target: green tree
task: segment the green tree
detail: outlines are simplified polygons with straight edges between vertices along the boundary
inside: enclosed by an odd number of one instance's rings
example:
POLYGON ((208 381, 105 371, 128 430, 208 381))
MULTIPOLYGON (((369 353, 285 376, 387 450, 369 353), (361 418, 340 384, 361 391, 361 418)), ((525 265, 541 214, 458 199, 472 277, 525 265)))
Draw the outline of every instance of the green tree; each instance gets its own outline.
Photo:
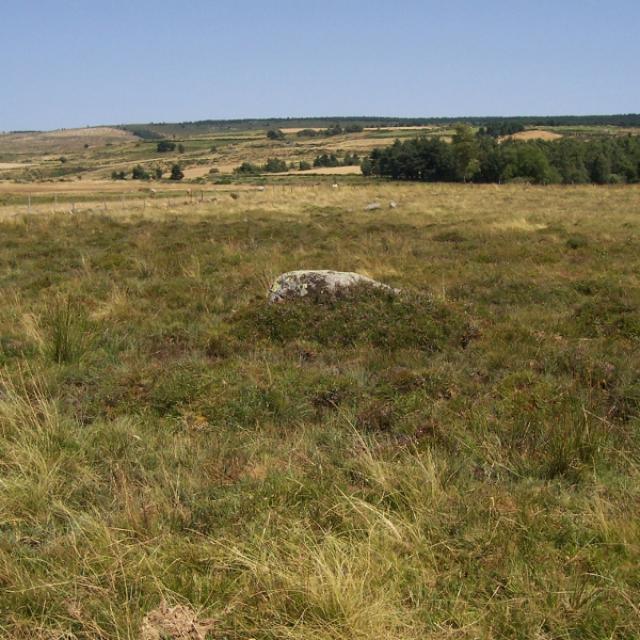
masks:
POLYGON ((592 161, 589 170, 591 181, 597 184, 607 184, 611 176, 611 164, 608 157, 603 153, 599 153, 592 161))
POLYGON ((251 175, 255 175, 260 173, 260 167, 249 162, 244 162, 239 166, 234 169, 234 173, 238 174, 251 175))
POLYGON ((465 182, 473 177, 473 175, 479 171, 478 156, 478 146, 475 135, 472 128, 468 125, 459 123, 456 127, 452 142, 456 168, 459 177, 465 182))
POLYGON ((263 166, 262 170, 266 172, 284 172, 288 170, 288 167, 286 162, 278 158, 269 158, 263 166))
POLYGON ((168 140, 162 140, 157 143, 157 152, 162 153, 173 152, 176 148, 176 144, 168 140))
POLYGON ((267 137, 271 140, 284 140, 285 138, 285 134, 279 129, 272 129, 267 132, 267 137))
POLYGON ((175 181, 179 181, 183 179, 184 178, 184 174, 183 172, 180 164, 174 164, 171 169, 170 178, 171 180, 175 181))
POLYGON ((132 173, 132 179, 137 180, 150 180, 150 174, 140 165, 138 165, 133 168, 132 173))

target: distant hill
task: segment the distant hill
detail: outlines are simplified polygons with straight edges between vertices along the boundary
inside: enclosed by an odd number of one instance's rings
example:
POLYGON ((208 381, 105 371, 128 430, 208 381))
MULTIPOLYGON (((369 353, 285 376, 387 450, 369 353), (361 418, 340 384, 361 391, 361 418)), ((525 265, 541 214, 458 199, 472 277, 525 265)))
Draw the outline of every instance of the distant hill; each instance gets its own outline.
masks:
POLYGON ((444 126, 461 122, 465 122, 475 126, 489 126, 496 123, 512 122, 526 126, 540 126, 544 127, 563 126, 597 126, 640 127, 640 114, 615 114, 613 115, 588 115, 578 116, 572 115, 550 116, 471 116, 449 117, 415 117, 409 118, 358 116, 288 118, 224 119, 212 119, 171 123, 147 123, 118 125, 122 129, 128 131, 144 139, 153 139, 170 135, 179 135, 204 133, 216 130, 241 130, 283 128, 319 128, 337 124, 343 125, 352 124, 369 127, 388 127, 437 125, 444 126))

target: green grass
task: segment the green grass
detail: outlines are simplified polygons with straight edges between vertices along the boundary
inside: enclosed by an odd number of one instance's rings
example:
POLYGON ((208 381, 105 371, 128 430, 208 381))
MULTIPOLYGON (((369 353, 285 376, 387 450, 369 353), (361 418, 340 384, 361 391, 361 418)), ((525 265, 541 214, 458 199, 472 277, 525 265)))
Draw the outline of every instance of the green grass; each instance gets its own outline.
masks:
POLYGON ((214 619, 210 637, 235 639, 448 638, 630 639, 640 636, 640 520, 640 315, 638 188, 551 188, 346 184, 339 191, 327 186, 240 195, 171 212, 19 216, 1 223, 0 287, 0 635, 11 638, 139 638, 143 616, 163 602, 188 605, 200 619, 214 619), (353 298, 269 306, 264 298, 275 275, 296 268, 331 268, 360 271, 403 290, 399 297, 364 290, 353 298), (367 201, 399 201, 398 209, 363 212, 367 201))

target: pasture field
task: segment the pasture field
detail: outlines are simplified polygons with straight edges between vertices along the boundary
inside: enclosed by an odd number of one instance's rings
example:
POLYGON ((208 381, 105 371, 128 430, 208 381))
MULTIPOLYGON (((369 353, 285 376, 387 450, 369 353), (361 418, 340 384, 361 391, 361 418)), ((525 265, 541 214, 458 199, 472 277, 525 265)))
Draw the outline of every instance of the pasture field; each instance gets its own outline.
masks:
MULTIPOLYGON (((628 639, 640 637, 640 251, 640 187, 395 184, 342 175, 336 189, 331 178, 275 177, 259 191, 250 183, 209 185, 206 199, 135 193, 123 204, 114 197, 105 208, 104 169, 95 168, 96 192, 87 187, 76 213, 52 213, 47 184, 92 185, 90 177, 71 183, 45 183, 30 215, 5 182, 0 231, 0 636, 15 639, 389 639, 628 639), (398 297, 362 290, 349 299, 268 305, 265 294, 278 273, 307 267, 355 271, 402 289, 398 297)), ((130 152, 146 158, 135 140, 73 152, 114 166, 130 152)), ((244 149, 262 155, 255 132, 239 132, 244 149)))
MULTIPOLYGON (((349 153, 364 159, 374 148, 392 145, 396 139, 405 140, 421 135, 451 141, 454 131, 453 125, 366 127, 361 131, 328 136, 322 135, 319 127, 310 126, 306 129, 317 135, 300 137, 303 127, 283 127, 283 139, 269 139, 265 128, 209 126, 195 124, 179 125, 130 125, 124 128, 100 127, 44 132, 0 134, 0 194, 51 191, 130 191, 164 187, 171 184, 169 173, 173 164, 179 164, 184 172, 183 184, 196 188, 243 181, 233 172, 244 162, 263 166, 269 158, 287 162, 290 175, 296 176, 302 163, 312 164, 317 157, 323 154, 335 155, 340 164, 349 153), (164 174, 161 180, 133 180, 130 173, 138 165, 152 175, 159 169, 164 174), (162 153, 157 148, 159 138, 175 143, 177 149, 162 153), (112 180, 112 174, 124 172, 128 180, 112 180)), ((638 129, 600 126, 531 127, 513 136, 515 140, 551 140, 566 137, 585 139, 638 134, 638 129)), ((311 175, 341 175, 359 172, 357 163, 349 167, 320 167, 300 171, 300 178, 311 175)))

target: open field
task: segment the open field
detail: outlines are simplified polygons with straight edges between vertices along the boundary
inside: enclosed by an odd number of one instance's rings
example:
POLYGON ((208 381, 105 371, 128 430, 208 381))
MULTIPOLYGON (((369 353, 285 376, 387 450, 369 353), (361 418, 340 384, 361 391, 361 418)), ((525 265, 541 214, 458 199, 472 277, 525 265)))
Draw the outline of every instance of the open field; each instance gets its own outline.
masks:
POLYGON ((221 185, 211 202, 174 197, 101 209, 101 194, 85 192, 87 211, 53 216, 40 209, 28 216, 7 202, 0 220, 0 435, 0 636, 15 639, 161 638, 170 617, 177 639, 343 639, 627 639, 640 637, 640 416, 640 187, 557 187, 395 184, 344 177, 336 190, 329 181, 270 183, 261 192, 249 185, 221 185), (265 294, 275 275, 299 267, 353 270, 402 289, 399 298, 363 291, 352 299, 269 306, 265 294), (363 210, 372 200, 382 204, 376 212, 363 210))
POLYGON ((553 131, 540 130, 536 129, 532 129, 530 130, 522 131, 509 136, 507 138, 514 140, 526 141, 531 140, 544 140, 548 141, 555 140, 562 138, 562 135, 553 131))
POLYGON ((35 155, 53 153, 77 152, 85 149, 85 145, 92 146, 104 146, 108 144, 116 144, 133 140, 134 136, 130 133, 119 129, 107 127, 93 127, 81 129, 70 129, 47 132, 12 133, 0 135, 0 157, 7 153, 20 155, 25 154, 35 155))
MULTIPOLYGON (((235 180, 234 170, 245 162, 262 166, 270 159, 276 158, 287 163, 293 178, 301 162, 312 163, 321 154, 335 154, 339 162, 348 154, 357 154, 361 159, 375 148, 391 146, 397 139, 406 140, 420 136, 436 138, 451 142, 454 131, 451 123, 441 125, 364 127, 362 131, 301 138, 296 134, 304 128, 321 132, 320 126, 282 128, 284 139, 270 140, 265 129, 237 125, 131 125, 127 128, 99 127, 45 132, 0 134, 0 193, 28 193, 36 189, 60 193, 66 191, 89 191, 102 184, 110 182, 114 173, 124 172, 128 181, 117 181, 112 189, 123 191, 140 188, 149 183, 131 180, 131 171, 138 165, 152 176, 159 169, 163 176, 162 181, 153 180, 154 188, 165 188, 172 165, 179 164, 184 172, 184 182, 193 185, 206 185, 235 180), (177 145, 173 151, 162 153, 157 151, 158 135, 177 145), (81 181, 90 185, 86 187, 76 185, 81 181)), ((639 134, 638 130, 620 127, 575 126, 571 128, 565 127, 530 128, 512 136, 517 140, 554 140, 563 137, 596 138, 639 134)), ((341 173, 325 171, 322 166, 320 173, 341 173)), ((299 176, 304 180, 306 174, 303 170, 299 176)), ((354 173, 353 168, 344 173, 354 173)))

